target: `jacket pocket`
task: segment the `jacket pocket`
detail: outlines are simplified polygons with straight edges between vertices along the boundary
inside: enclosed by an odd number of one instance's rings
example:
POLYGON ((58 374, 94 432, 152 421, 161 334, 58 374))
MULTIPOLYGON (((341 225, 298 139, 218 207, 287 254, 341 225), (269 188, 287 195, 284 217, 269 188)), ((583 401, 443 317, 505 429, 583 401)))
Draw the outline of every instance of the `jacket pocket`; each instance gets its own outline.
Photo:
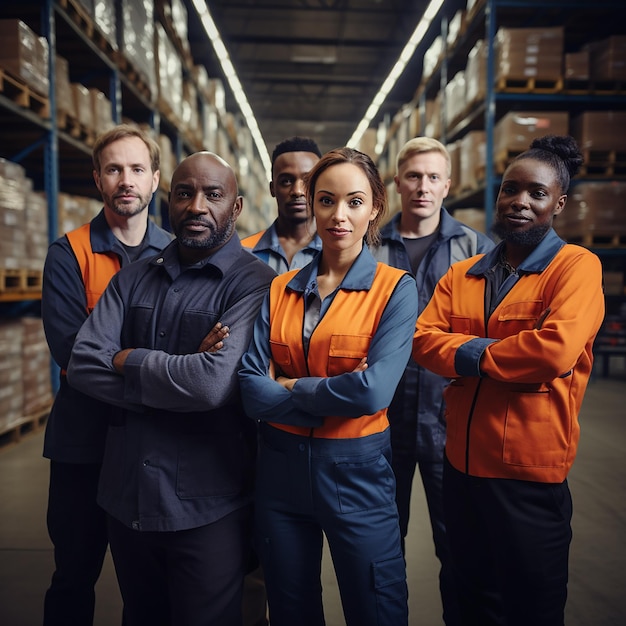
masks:
POLYGON ((570 432, 563 432, 562 422, 554 414, 549 390, 533 392, 510 392, 507 404, 503 451, 503 462, 507 464, 530 467, 561 467, 565 463, 570 441, 570 432))
POLYGON ((368 351, 371 341, 371 335, 345 335, 333 335, 330 340, 328 363, 328 375, 333 376, 353 371, 358 365, 361 359, 367 356, 368 351))

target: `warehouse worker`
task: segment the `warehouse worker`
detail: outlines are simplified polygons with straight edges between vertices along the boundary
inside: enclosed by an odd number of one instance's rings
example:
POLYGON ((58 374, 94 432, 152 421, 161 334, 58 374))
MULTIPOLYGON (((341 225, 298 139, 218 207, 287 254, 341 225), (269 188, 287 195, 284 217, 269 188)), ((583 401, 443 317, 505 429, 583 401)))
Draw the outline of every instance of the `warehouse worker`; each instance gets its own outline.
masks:
MULTIPOLYGON (((418 291, 419 312, 426 306, 438 281, 452 263, 492 248, 494 244, 489 238, 452 218, 442 205, 451 185, 451 160, 447 149, 437 139, 418 137, 408 141, 398 153, 394 181, 401 200, 401 211, 383 228, 381 245, 372 249, 375 258, 411 273, 415 277, 418 291)), ((397 480, 396 498, 398 505, 403 545, 408 531, 411 493, 415 470, 418 465, 426 497, 437 556, 441 562, 440 583, 444 621, 449 626, 459 623, 443 517, 442 486, 445 427, 443 391, 449 380, 429 371, 410 359, 389 408, 392 448, 392 464, 397 480)))
POLYGON ((287 139, 276 145, 272 155, 272 179, 269 186, 271 195, 276 199, 278 214, 276 219, 269 228, 243 239, 242 244, 280 274, 290 269, 299 269, 308 263, 321 248, 321 241, 316 233, 313 215, 306 202, 304 177, 322 155, 315 141, 309 138, 296 136, 287 139))
MULTIPOLYGON (((321 241, 316 232, 312 212, 306 201, 305 188, 305 177, 322 154, 315 141, 309 138, 295 136, 286 139, 276 145, 272 154, 272 179, 269 184, 271 196, 276 199, 278 216, 268 229, 243 239, 241 244, 280 274, 292 269, 299 269, 308 263, 321 248, 321 241)), ((247 576, 244 591, 244 626, 260 626, 267 623, 265 616, 265 594, 262 572, 258 569, 247 576)))
POLYGON ((105 514, 95 501, 110 407, 105 400, 97 400, 70 387, 65 375, 75 337, 111 278, 119 269, 137 259, 153 256, 171 240, 171 236, 148 219, 148 205, 159 183, 160 154, 158 145, 142 131, 132 126, 120 125, 99 136, 93 147, 93 177, 103 200, 103 209, 92 221, 60 238, 50 246, 43 273, 42 316, 48 344, 53 358, 61 369, 60 385, 47 423, 44 444, 44 456, 50 459, 50 476, 47 517, 48 532, 54 547, 55 569, 44 603, 44 626, 89 625, 93 623, 95 597, 94 586, 100 574, 108 543, 105 514))
POLYGON ((324 625, 320 577, 323 535, 328 539, 347 626, 406 626, 408 621, 406 577, 395 500, 395 482, 390 463, 390 446, 387 408, 408 358, 417 314, 417 293, 411 275, 374 260, 363 241, 370 243, 378 236, 378 225, 387 210, 385 187, 371 158, 355 150, 343 148, 327 152, 310 172, 307 195, 324 248, 305 268, 288 272, 275 278, 255 325, 253 338, 239 373, 245 410, 250 417, 260 421, 260 453, 256 487, 255 518, 256 543, 266 579, 271 626, 324 625))
POLYGON ((68 382, 83 392, 113 403, 97 500, 107 512, 111 550, 124 602, 124 612, 127 626, 168 623, 192 626, 211 624, 241 626, 242 586, 250 555, 251 494, 256 447, 256 426, 246 418, 240 404, 237 373, 242 355, 250 340, 254 319, 275 272, 240 246, 234 227, 243 205, 233 169, 217 155, 201 151, 184 159, 173 172, 169 201, 170 221, 177 238, 157 256, 134 263, 116 274, 77 337, 68 370, 68 382), (227 340, 218 352, 205 351, 206 337, 218 320, 229 329, 227 340))
POLYGON ((565 244, 552 229, 553 221, 565 207, 570 180, 584 160, 573 138, 549 136, 536 140, 506 168, 497 198, 494 231, 503 240, 494 250, 453 265, 439 283, 430 302, 418 319, 412 357, 421 365, 453 380, 445 391, 447 427, 443 491, 446 528, 450 546, 462 618, 464 625, 563 626, 566 603, 572 503, 566 478, 575 458, 580 432, 578 416, 593 363, 592 344, 604 317, 601 263, 598 257, 583 247, 565 244))

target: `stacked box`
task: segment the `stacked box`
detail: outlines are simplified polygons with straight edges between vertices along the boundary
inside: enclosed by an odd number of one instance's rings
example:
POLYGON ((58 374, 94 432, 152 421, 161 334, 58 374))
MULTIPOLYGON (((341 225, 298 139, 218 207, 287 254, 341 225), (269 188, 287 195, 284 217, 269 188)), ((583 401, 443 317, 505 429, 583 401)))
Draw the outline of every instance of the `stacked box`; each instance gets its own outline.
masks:
POLYGON ((480 185, 484 183, 485 177, 486 153, 486 138, 485 131, 479 130, 475 131, 471 131, 464 136, 460 143, 460 187, 464 190, 473 190, 478 189, 480 185))
POLYGON ((626 35, 614 35, 603 40, 589 44, 588 49, 590 57, 590 72, 592 80, 622 81, 626 80, 626 35))
POLYGON ((73 106, 76 116, 76 120, 83 126, 85 130, 89 129, 93 129, 93 112, 91 95, 87 87, 79 83, 71 83, 70 85, 73 101, 73 106))
POLYGON ((22 81, 37 93, 47 96, 49 91, 48 62, 49 47, 46 38, 38 37, 30 27, 22 21, 17 19, 2 19, 0 23, 0 39, 3 43, 0 47, 0 66, 22 81))
POLYGON ((57 215, 58 227, 58 231, 57 236, 61 236, 66 233, 90 221, 102 209, 102 202, 92 199, 63 193, 59 193, 58 198, 58 211, 57 215))
POLYGON ((465 31, 466 25, 466 12, 460 8, 449 22, 448 27, 447 39, 446 40, 448 49, 451 49, 459 38, 465 31))
POLYGON ((572 119, 572 134, 582 150, 609 151, 613 150, 626 151, 626 137, 622 131, 626 126, 626 111, 586 111, 572 119))
POLYGON ((426 81, 433 73, 441 60, 443 53, 443 39, 441 36, 437 36, 431 45, 425 53, 423 58, 422 81, 426 81))
POLYGON ((166 112, 170 113, 174 122, 180 122, 183 116, 182 107, 183 85, 182 62, 174 45, 169 38, 163 26, 157 23, 155 32, 156 36, 155 41, 157 76, 157 89, 160 106, 164 108, 166 112))
POLYGON ((46 197, 43 193, 33 191, 29 184, 28 189, 25 195, 25 204, 24 217, 25 229, 28 234, 25 244, 25 259, 24 268, 31 270, 43 270, 49 242, 48 227, 48 206, 46 197))
POLYGON ((20 424, 23 414, 22 352, 22 327, 20 319, 0 319, 0 361, 0 434, 5 432, 20 424))
POLYGON ((198 98, 197 89, 191 80, 183 80, 183 94, 181 106, 181 120, 183 128, 191 136, 195 139, 197 138, 200 130, 198 104, 198 98))
POLYGON ((24 167, 0 157, 0 267, 6 269, 20 269, 24 268, 26 252, 26 230, 24 213, 27 185, 24 167))
POLYGON ((461 184, 461 142, 459 141, 447 144, 446 147, 450 155, 451 169, 451 176, 450 174, 451 183, 449 191, 449 194, 453 196, 458 194, 462 191, 461 184))
POLYGON ((466 102, 465 98, 466 92, 466 80, 464 71, 459 71, 454 76, 447 84, 444 89, 445 93, 445 114, 446 124, 448 128, 457 123, 464 113, 466 108, 466 102))
POLYGON ((65 128, 65 117, 68 116, 72 118, 76 118, 76 114, 72 90, 70 85, 69 70, 69 65, 67 60, 57 55, 55 61, 55 93, 57 113, 57 118, 61 127, 65 128))
POLYGON ((568 112, 545 112, 511 111, 504 115, 496 124, 494 128, 494 148, 496 155, 505 152, 520 152, 527 149, 534 138, 541 137, 548 134, 561 135, 568 135, 569 116, 568 112))
POLYGON ((188 12, 186 7, 182 0, 160 0, 163 5, 163 14, 171 25, 184 51, 189 52, 190 48, 188 37, 188 12))
POLYGON ((169 191, 173 172, 176 166, 176 159, 173 148, 171 139, 167 136, 162 134, 156 139, 161 151, 160 166, 160 186, 164 191, 169 191))
POLYGON ((453 217, 468 226, 480 232, 485 233, 486 231, 486 215, 484 209, 472 208, 465 208, 463 209, 455 209, 453 213, 453 217))
POLYGON ((113 50, 117 50, 118 46, 117 39, 116 12, 116 0, 94 0, 94 21, 96 26, 107 42, 113 50))
POLYGON ((562 72, 564 41, 564 27, 553 27, 551 28, 500 28, 496 34, 495 43, 496 56, 495 61, 495 72, 496 80, 504 79, 525 80, 530 78, 542 80, 559 80, 562 76, 562 72))
POLYGON ((150 0, 120 0, 120 8, 117 25, 119 49, 143 82, 149 90, 152 98, 157 93, 154 51, 154 38, 155 34, 154 27, 154 3, 150 0))
POLYGON ((626 233, 626 182, 613 181, 581 182, 573 186, 569 193, 565 208, 555 221, 555 228, 559 234, 566 239, 583 237, 589 235, 610 236, 621 233, 626 233))
POLYGON ((50 355, 44 332, 43 325, 41 318, 29 317, 22 317, 21 321, 22 327, 22 349, 21 353, 22 361, 21 371, 23 388, 23 416, 31 416, 50 406, 52 399, 50 355))
POLYGON ((425 103, 425 121, 424 136, 435 138, 438 138, 441 134, 441 115, 443 95, 444 91, 440 90, 433 100, 427 100, 425 103))
POLYGON ((469 53, 465 72, 466 82, 465 100, 468 108, 471 108, 474 104, 485 101, 487 91, 487 65, 488 49, 483 40, 478 40, 469 53))
POLYGON ((564 59, 564 78, 571 80, 575 80, 586 81, 590 79, 590 65, 589 50, 583 50, 576 52, 566 53, 564 59))
POLYGON ((113 117, 112 104, 105 94, 99 90, 91 87, 89 91, 91 102, 92 123, 94 131, 98 134, 105 132, 114 126, 113 117))

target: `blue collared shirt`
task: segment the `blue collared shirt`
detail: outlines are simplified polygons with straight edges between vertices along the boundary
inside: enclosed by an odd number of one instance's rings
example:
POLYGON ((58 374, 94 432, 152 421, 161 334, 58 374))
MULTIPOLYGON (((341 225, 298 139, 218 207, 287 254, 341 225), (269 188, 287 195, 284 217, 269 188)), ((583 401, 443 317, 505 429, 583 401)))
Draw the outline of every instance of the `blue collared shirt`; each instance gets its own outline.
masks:
POLYGON ((322 243, 318 234, 316 233, 310 243, 294 255, 290 265, 288 262, 284 250, 280 244, 276 228, 277 221, 275 220, 272 224, 265 232, 255 246, 250 251, 273 269, 277 274, 281 274, 293 269, 300 269, 307 265, 318 253, 322 247, 322 243))

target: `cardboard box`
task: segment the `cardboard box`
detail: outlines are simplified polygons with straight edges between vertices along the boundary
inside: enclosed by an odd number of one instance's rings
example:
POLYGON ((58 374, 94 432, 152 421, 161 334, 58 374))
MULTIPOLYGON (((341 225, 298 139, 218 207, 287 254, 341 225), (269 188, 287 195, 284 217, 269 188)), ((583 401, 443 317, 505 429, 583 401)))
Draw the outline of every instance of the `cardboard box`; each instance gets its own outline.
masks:
POLYGON ((472 208, 466 208, 464 209, 456 209, 453 213, 453 217, 468 226, 480 232, 485 233, 486 231, 486 215, 484 209, 472 208))
POLYGON ((521 80, 533 79, 558 81, 562 76, 564 33, 564 27, 553 27, 551 28, 499 28, 495 38, 495 72, 496 80, 506 79, 521 80))
POLYGON ((566 53, 564 59, 564 79, 586 81, 590 79, 590 65, 589 50, 583 50, 578 52, 566 53))
POLYGON ((472 49, 469 53, 465 73, 466 81, 466 86, 465 99, 469 109, 474 105, 485 100, 487 92, 487 66, 488 48, 483 40, 478 40, 472 49))
POLYGON ((49 50, 47 40, 36 35, 34 31, 25 23, 18 19, 1 19, 0 24, 0 40, 2 44, 0 48, 0 66, 17 78, 21 80, 31 89, 41 95, 47 96, 49 92, 48 63, 48 56, 49 50))
POLYGON ((612 181, 584 182, 576 183, 570 190, 565 208, 557 218, 554 223, 556 231, 564 238, 582 237, 586 235, 596 235, 610 236, 616 233, 626 233, 626 182, 612 181))
POLYGON ((569 113, 564 111, 556 112, 545 112, 511 111, 504 115, 496 124, 494 128, 494 150, 496 155, 505 152, 520 152, 526 150, 533 139, 549 134, 562 135, 568 134, 569 122, 569 113))
POLYGON ((465 135, 461 141, 460 158, 460 185, 462 190, 476 190, 484 182, 485 176, 486 152, 486 138, 485 131, 478 130, 476 131, 471 131, 465 135))
POLYGON ((614 35, 603 40, 589 44, 587 47, 590 57, 590 74, 592 80, 622 81, 626 80, 626 35, 614 35))
POLYGON ((571 134, 575 138, 581 149, 585 150, 606 151, 626 151, 626 136, 623 131, 626 126, 626 111, 586 111, 572 119, 571 134))

